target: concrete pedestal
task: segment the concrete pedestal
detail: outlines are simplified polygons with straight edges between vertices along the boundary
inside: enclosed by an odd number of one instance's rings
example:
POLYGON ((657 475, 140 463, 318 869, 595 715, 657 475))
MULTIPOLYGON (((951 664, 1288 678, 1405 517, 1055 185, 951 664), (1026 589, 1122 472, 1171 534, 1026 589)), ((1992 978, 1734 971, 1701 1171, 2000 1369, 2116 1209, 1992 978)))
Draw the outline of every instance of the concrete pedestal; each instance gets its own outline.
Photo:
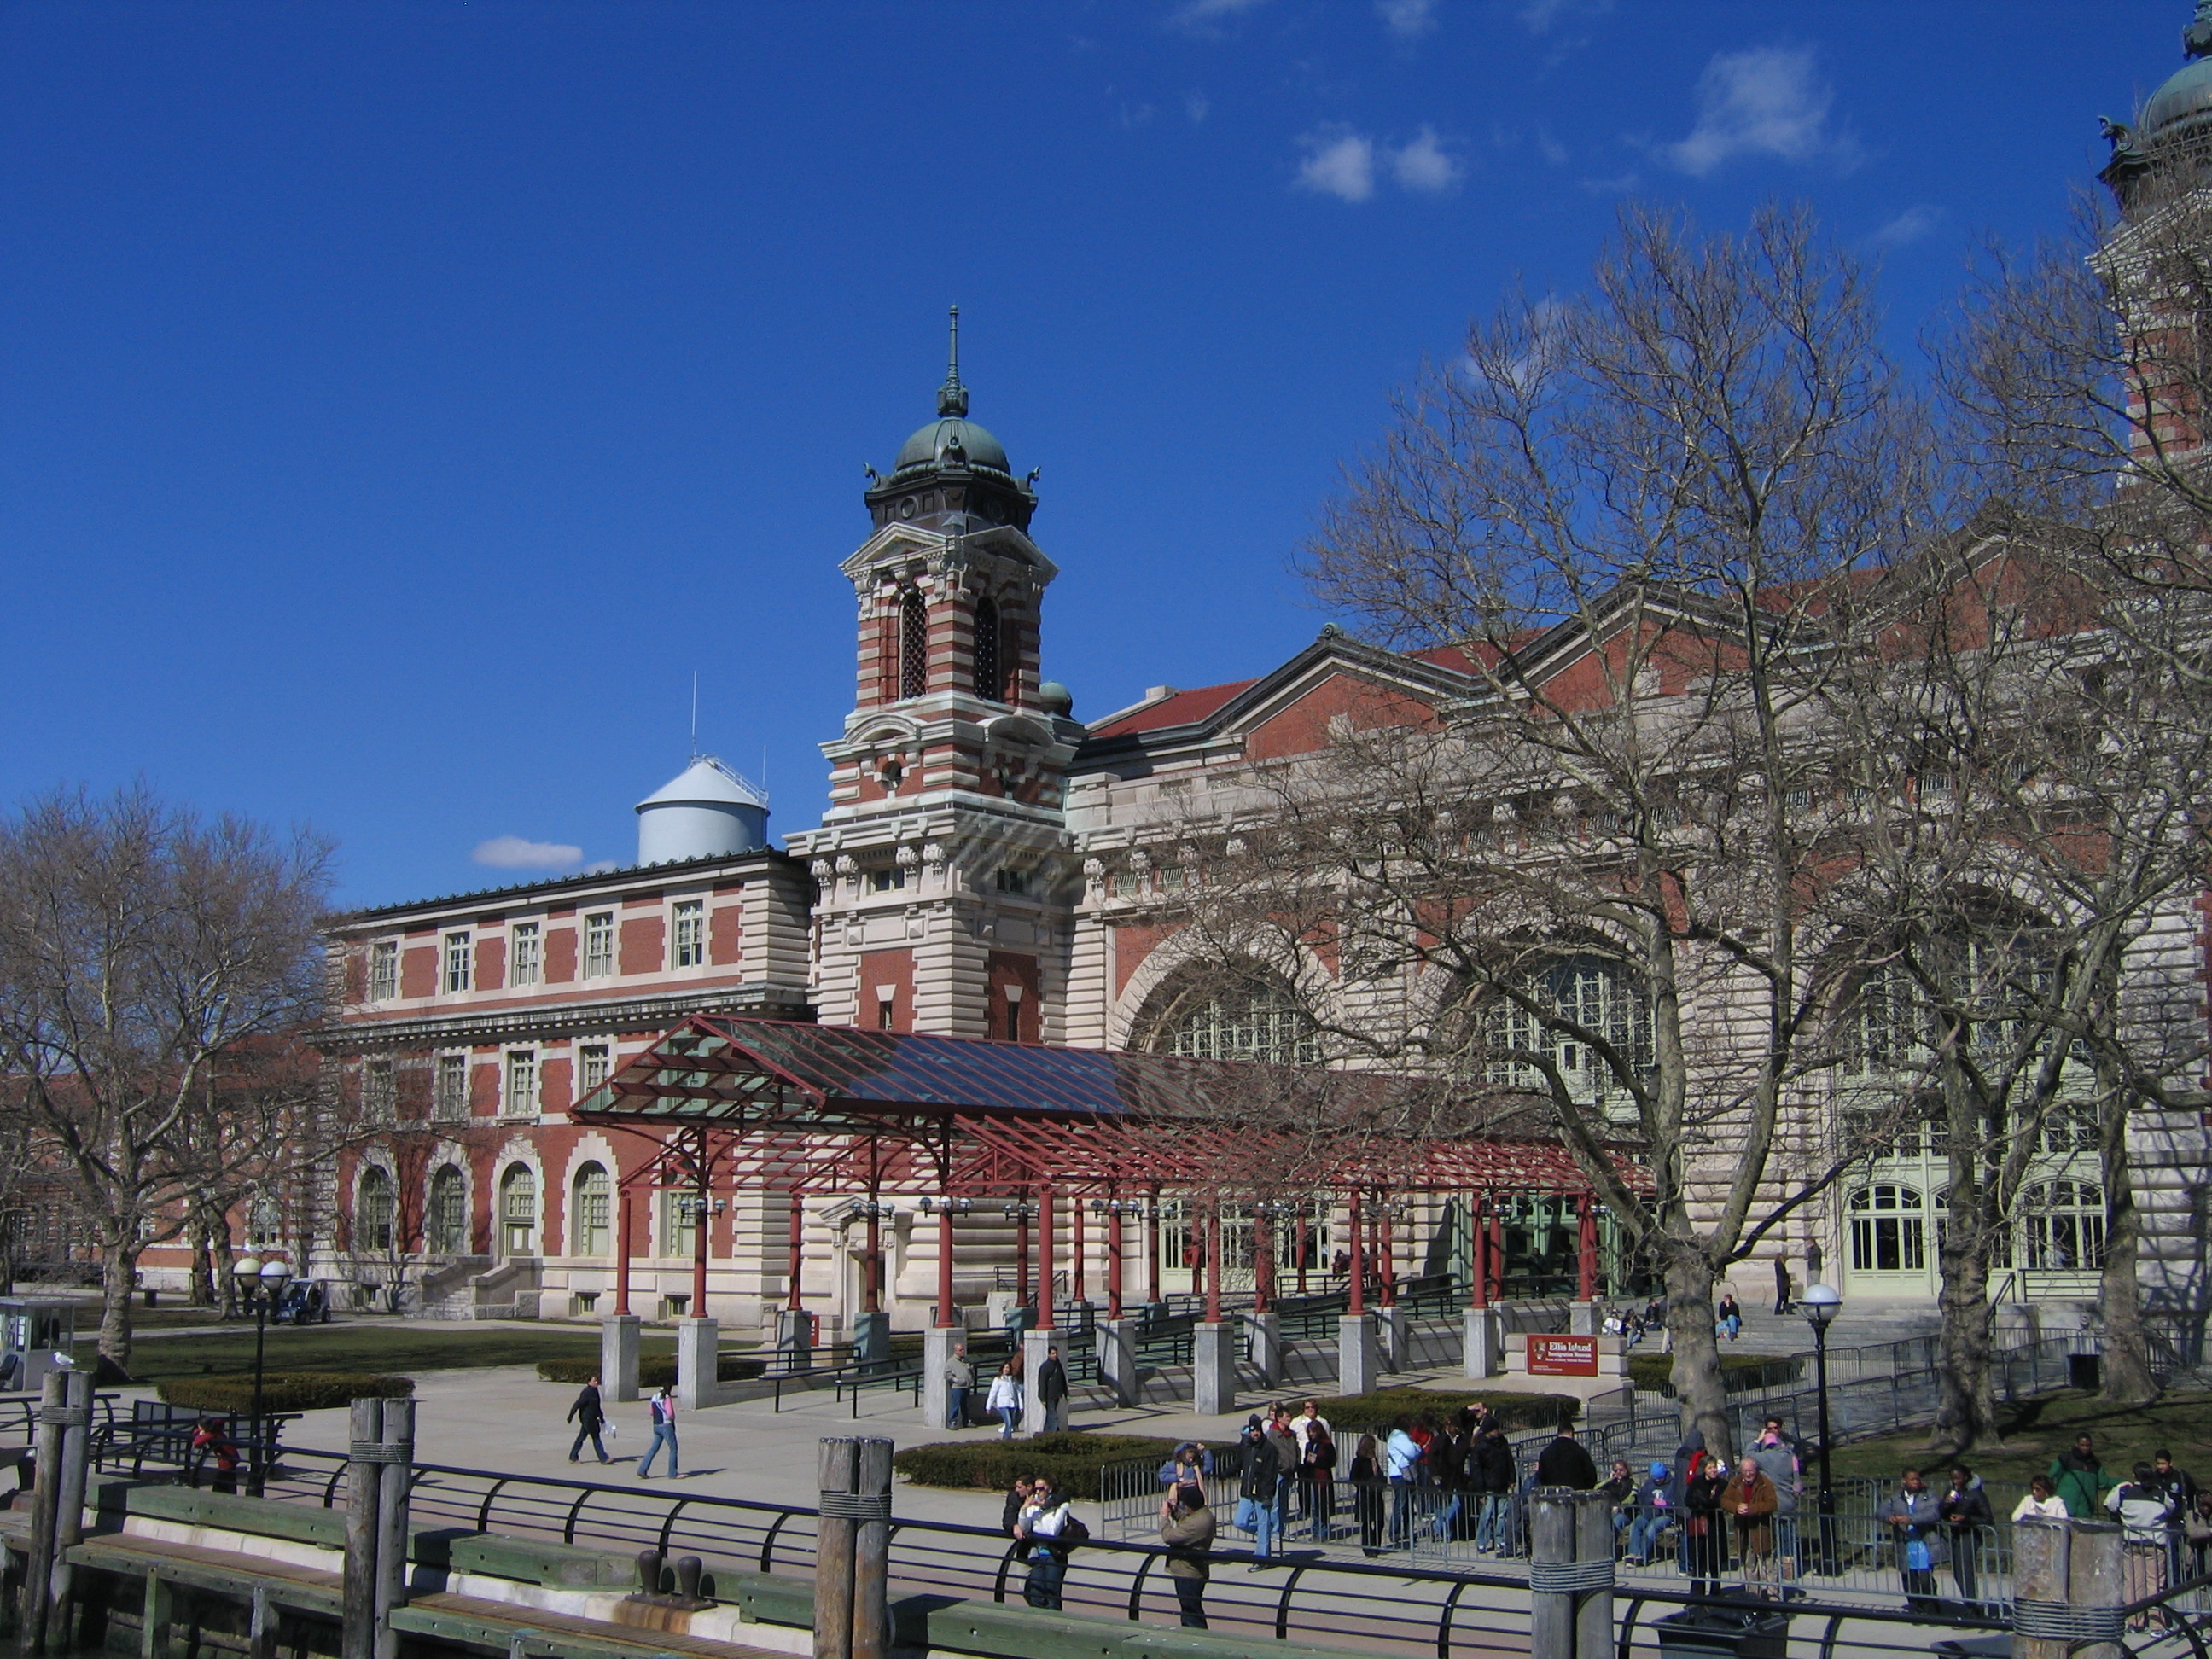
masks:
POLYGON ((1340 1317, 1339 1359, 1339 1395, 1350 1396, 1367 1393, 1374 1389, 1377 1378, 1377 1358, 1375 1316, 1370 1313, 1356 1316, 1346 1315, 1340 1317))
POLYGON ((813 1319, 805 1310, 786 1308, 777 1311, 775 1323, 777 1355, 784 1369, 794 1370, 805 1369, 811 1364, 813 1319))
POLYGON ((930 1328, 925 1331, 922 1358, 923 1370, 921 1400, 925 1422, 933 1430, 945 1424, 950 1388, 945 1374, 955 1345, 962 1340, 963 1334, 959 1328, 930 1328))
POLYGON ((1570 1304, 1570 1334, 1596 1335, 1599 1329, 1598 1304, 1594 1302, 1576 1301, 1570 1304))
POLYGON ((1273 1312, 1260 1314, 1246 1314, 1244 1317, 1249 1361, 1260 1374, 1262 1387, 1272 1390, 1281 1383, 1285 1370, 1279 1316, 1273 1312))
POLYGON ((1403 1306, 1393 1305, 1378 1310, 1376 1314, 1381 1364, 1384 1371, 1397 1372, 1408 1369, 1409 1360, 1410 1318, 1403 1306))
POLYGON ((679 1407, 689 1412, 714 1406, 719 1401, 719 1322, 708 1317, 690 1317, 678 1322, 677 1395, 679 1407))
POLYGON ((1052 1347, 1059 1345, 1057 1330, 1025 1328, 1021 1333, 1024 1368, 1023 1381, 1024 1407, 1021 1426, 1024 1433, 1034 1434, 1047 1432, 1045 1405, 1037 1383, 1052 1347))
POLYGON ((890 1316, 885 1312, 862 1312, 854 1316, 853 1359, 854 1364, 872 1367, 882 1367, 890 1362, 890 1316))
POLYGON ((1480 1310, 1470 1309, 1465 1313, 1464 1374, 1470 1378, 1486 1378, 1498 1371, 1504 1359, 1500 1322, 1496 1310, 1486 1308, 1480 1310))
POLYGON ((1219 1415, 1235 1411, 1237 1393, 1237 1331, 1233 1322, 1200 1322, 1194 1328, 1194 1413, 1200 1416, 1219 1415))
POLYGON ((638 1377, 641 1319, 634 1315, 612 1315, 603 1322, 600 1371, 602 1395, 608 1401, 633 1401, 640 1398, 638 1377))
POLYGON ((1118 1404, 1126 1407, 1136 1402, 1138 1383, 1133 1321, 1127 1319, 1101 1321, 1097 1330, 1097 1352, 1100 1382, 1113 1395, 1118 1404))
POLYGON ((1008 1291, 992 1291, 986 1297, 987 1324, 988 1328, 1000 1329, 1014 1328, 1015 1322, 1012 1317, 1015 1310, 1021 1305, 1014 1292, 1008 1291))

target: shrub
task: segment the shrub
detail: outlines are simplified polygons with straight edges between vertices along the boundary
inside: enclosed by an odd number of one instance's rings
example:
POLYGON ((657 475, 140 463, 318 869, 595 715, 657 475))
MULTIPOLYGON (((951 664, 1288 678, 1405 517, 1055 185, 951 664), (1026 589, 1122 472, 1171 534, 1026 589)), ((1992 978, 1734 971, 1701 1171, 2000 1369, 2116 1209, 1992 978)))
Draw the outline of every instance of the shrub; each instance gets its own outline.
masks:
POLYGON ((1140 1458, 1165 1462, 1180 1441, 1145 1437, 1081 1432, 1037 1435, 1026 1440, 930 1443, 902 1449, 894 1455, 894 1469, 918 1486, 1006 1491, 1018 1476, 1042 1474, 1050 1478, 1056 1490, 1091 1500, 1098 1498, 1101 1464, 1140 1458))
MULTIPOLYGON (((1484 1401, 1507 1429, 1548 1429, 1580 1414, 1580 1402, 1571 1396, 1494 1390, 1471 1385, 1445 1389, 1406 1387, 1383 1389, 1353 1396, 1316 1398, 1320 1413, 1329 1421, 1340 1444, 1340 1465, 1348 1468, 1351 1448, 1345 1437, 1387 1431, 1399 1416, 1428 1413, 1439 1419, 1478 1399, 1484 1401)), ((1292 1397, 1293 1411, 1302 1407, 1303 1398, 1292 1397)))
MULTIPOLYGON (((538 1362, 537 1370, 542 1379, 553 1382, 581 1384, 601 1374, 600 1362, 593 1357, 547 1358, 538 1362)), ((641 1355, 639 1363, 640 1388, 651 1389, 673 1385, 676 1381, 676 1359, 672 1354, 641 1355)), ((743 1358, 725 1353, 718 1357, 718 1380, 725 1382, 746 1380, 761 1376, 766 1369, 766 1359, 743 1358)))
MULTIPOLYGON (((1771 1387, 1799 1380, 1804 1369, 1800 1358, 1723 1352, 1720 1358, 1725 1390, 1732 1392, 1771 1387)), ((1629 1376, 1638 1389, 1660 1392, 1672 1398, 1671 1357, 1664 1353, 1632 1353, 1626 1361, 1629 1376)))
MULTIPOLYGON (((281 1372, 264 1375, 261 1407, 267 1412, 305 1411, 345 1405, 358 1398, 393 1398, 411 1395, 415 1384, 409 1376, 365 1373, 325 1372, 281 1372)), ((156 1392, 164 1403, 224 1414, 251 1413, 254 1403, 254 1380, 252 1373, 169 1378, 158 1382, 156 1392)))

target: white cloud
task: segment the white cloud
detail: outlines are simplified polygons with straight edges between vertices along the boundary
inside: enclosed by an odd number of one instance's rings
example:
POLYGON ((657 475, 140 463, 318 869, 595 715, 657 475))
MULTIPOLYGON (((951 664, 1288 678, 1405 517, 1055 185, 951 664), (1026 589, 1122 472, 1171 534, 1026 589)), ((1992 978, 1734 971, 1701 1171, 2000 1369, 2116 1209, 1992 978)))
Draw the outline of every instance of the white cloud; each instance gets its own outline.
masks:
POLYGON ((1547 162, 1553 166, 1565 166, 1571 158, 1569 149, 1545 130, 1538 129, 1535 138, 1535 143, 1540 154, 1547 162))
POLYGON ((1363 202, 1374 192, 1375 146, 1370 137, 1340 129, 1305 137, 1303 141, 1310 152, 1299 168, 1298 183, 1303 188, 1335 196, 1346 202, 1363 202))
POLYGON ((1528 0, 1520 11, 1521 21, 1532 33, 1547 33, 1555 23, 1566 17, 1607 13, 1612 9, 1613 0, 1528 0))
POLYGON ((474 848, 471 860, 477 865, 502 869, 564 869, 579 864, 583 857, 581 848, 572 845, 532 841, 513 835, 503 835, 482 842, 474 848))
POLYGON ((1407 190, 1437 193, 1448 190, 1458 182, 1462 173, 1462 167, 1440 148, 1434 129, 1425 125, 1413 141, 1392 155, 1392 167, 1398 183, 1407 190))
POLYGON ((1193 125, 1203 123, 1210 111, 1210 100, 1200 92, 1194 90, 1187 94, 1184 100, 1184 107, 1187 117, 1193 125))
POLYGON ((1437 26, 1436 0, 1376 0, 1376 9, 1391 33, 1402 40, 1414 40, 1428 33, 1437 26))
POLYGON ((1848 135, 1833 133, 1827 125, 1833 92, 1815 73, 1814 53, 1808 49, 1763 47, 1715 55, 1703 72, 1697 89, 1698 118, 1688 136, 1663 149, 1668 161, 1682 171, 1703 178, 1737 155, 1768 155, 1797 162, 1829 157, 1845 163, 1856 159, 1858 146, 1848 135))
POLYGON ((1170 16, 1169 21, 1174 27, 1200 33, 1210 31, 1222 23, 1267 3, 1267 0, 1185 0, 1170 16))
POLYGON ((1887 247, 1905 246, 1922 239, 1937 228, 1947 216, 1945 209, 1933 204, 1921 204, 1908 208, 1875 230, 1870 239, 1877 246, 1887 247))

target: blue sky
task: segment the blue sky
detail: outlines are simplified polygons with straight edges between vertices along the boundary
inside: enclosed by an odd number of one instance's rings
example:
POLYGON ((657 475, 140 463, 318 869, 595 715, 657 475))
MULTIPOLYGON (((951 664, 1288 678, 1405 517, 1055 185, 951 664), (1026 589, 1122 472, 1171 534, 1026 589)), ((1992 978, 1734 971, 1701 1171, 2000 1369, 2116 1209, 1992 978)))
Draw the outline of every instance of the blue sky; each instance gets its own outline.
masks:
POLYGON ((387 901, 553 872, 477 857, 500 838, 627 860, 635 804, 684 764, 691 674, 700 674, 701 744, 769 783, 782 831, 815 821, 828 738, 851 702, 853 599, 835 567, 866 532, 861 477, 933 410, 947 302, 958 301, 975 415, 1042 477, 1036 534, 1064 572, 1047 601, 1045 665, 1093 718, 1164 682, 1187 687, 1262 672, 1321 625, 1287 565, 1343 461, 1380 431, 1389 393, 1513 283, 1574 287, 1629 193, 1735 226, 1765 196, 1810 199, 1836 235, 1875 255, 1900 346, 1953 292, 1972 240, 2051 230, 2105 154, 2097 132, 2177 68, 2187 3, 1656 3, 1635 0, 1033 0, 1033 3, 15 3, 0 24, 0 553, 9 603, 0 797, 143 776, 172 796, 337 836, 346 900, 387 901))

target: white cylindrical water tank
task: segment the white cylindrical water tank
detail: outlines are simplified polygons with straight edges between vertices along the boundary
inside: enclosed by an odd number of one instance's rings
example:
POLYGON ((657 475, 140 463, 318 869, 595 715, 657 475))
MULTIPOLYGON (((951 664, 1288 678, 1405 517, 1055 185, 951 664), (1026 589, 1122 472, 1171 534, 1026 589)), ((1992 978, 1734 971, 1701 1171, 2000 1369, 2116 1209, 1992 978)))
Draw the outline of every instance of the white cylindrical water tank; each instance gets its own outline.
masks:
POLYGON ((639 819, 638 864, 651 865, 757 851, 767 846, 767 794, 712 757, 699 757, 677 777, 635 806, 639 819))

